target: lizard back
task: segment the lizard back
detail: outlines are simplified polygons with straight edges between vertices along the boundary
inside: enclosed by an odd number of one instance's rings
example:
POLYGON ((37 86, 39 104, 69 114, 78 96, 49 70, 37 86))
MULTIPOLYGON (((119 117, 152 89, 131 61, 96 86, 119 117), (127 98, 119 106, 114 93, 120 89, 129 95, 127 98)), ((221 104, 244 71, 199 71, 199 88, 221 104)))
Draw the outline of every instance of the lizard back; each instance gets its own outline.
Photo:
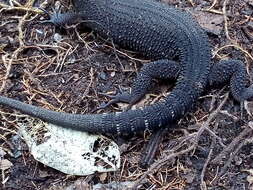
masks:
POLYGON ((56 112, 33 106, 11 99, 3 97, 0 98, 0 103, 19 110, 27 114, 64 127, 91 132, 118 134, 137 132, 147 129, 157 129, 177 120, 185 114, 195 102, 207 85, 210 68, 210 64, 211 55, 208 40, 205 33, 189 14, 183 11, 173 8, 161 3, 149 0, 74 0, 74 5, 77 12, 86 25, 104 37, 109 37, 113 42, 141 53, 146 56, 154 60, 164 59, 168 59, 175 54, 179 55, 180 63, 182 67, 176 86, 169 95, 164 100, 141 109, 127 111, 119 113, 97 114, 89 114, 85 115, 56 112))

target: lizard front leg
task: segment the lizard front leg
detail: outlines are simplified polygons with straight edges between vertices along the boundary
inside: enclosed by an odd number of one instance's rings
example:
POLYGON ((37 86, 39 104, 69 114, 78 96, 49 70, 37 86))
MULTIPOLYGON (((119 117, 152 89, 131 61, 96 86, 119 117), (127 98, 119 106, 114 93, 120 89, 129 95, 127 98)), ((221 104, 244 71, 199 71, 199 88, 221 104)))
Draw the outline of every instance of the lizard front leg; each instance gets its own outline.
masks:
POLYGON ((164 59, 162 60, 155 61, 144 65, 140 71, 137 75, 137 77, 132 86, 132 91, 131 93, 123 92, 117 94, 117 95, 113 96, 105 95, 113 99, 104 105, 100 105, 96 110, 103 109, 115 103, 123 102, 129 104, 127 108, 128 109, 129 109, 136 103, 142 99, 143 97, 151 87, 152 80, 155 79, 161 79, 165 80, 172 79, 176 79, 180 71, 180 67, 179 63, 176 62, 171 60, 164 59))

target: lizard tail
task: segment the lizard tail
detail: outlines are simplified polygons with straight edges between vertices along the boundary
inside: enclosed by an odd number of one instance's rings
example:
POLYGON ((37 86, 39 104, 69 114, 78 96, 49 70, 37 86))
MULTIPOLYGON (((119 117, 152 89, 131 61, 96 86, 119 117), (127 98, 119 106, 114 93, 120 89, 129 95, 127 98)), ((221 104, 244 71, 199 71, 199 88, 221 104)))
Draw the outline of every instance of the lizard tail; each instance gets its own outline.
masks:
POLYGON ((188 106, 193 104, 197 98, 195 95, 198 96, 190 84, 185 84, 184 87, 180 86, 185 83, 181 83, 165 100, 146 107, 142 109, 131 110, 122 112, 107 113, 101 114, 73 114, 61 112, 53 111, 47 109, 24 103, 20 101, 2 96, 0 96, 0 104, 20 111, 25 114, 41 119, 45 121, 65 128, 69 128, 75 130, 90 132, 95 133, 112 134, 116 134, 118 135, 135 133, 143 131, 147 129, 150 130, 155 130, 159 128, 163 127, 176 120, 186 113, 190 107, 188 106), (179 94, 183 97, 192 97, 190 98, 180 98, 178 94, 179 94))

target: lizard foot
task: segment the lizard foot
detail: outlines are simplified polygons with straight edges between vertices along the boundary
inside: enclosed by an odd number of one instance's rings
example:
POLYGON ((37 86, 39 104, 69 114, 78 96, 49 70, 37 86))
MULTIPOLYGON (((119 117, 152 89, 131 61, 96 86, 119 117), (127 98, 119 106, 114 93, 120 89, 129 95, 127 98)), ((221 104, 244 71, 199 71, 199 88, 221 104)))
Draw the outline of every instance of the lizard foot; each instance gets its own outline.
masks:
POLYGON ((39 21, 39 22, 43 24, 46 23, 51 23, 55 25, 58 25, 57 18, 58 18, 60 13, 59 14, 59 10, 57 10, 54 8, 52 8, 53 13, 52 14, 48 12, 48 11, 43 8, 39 7, 40 10, 50 18, 45 20, 39 21))
POLYGON ((60 11, 58 8, 57 10, 53 8, 52 9, 53 13, 52 14, 50 13, 46 10, 42 8, 38 8, 41 10, 50 18, 45 20, 39 21, 39 22, 43 24, 44 23, 50 23, 55 25, 59 27, 62 27, 67 24, 71 24, 75 23, 79 21, 79 15, 78 13, 70 12, 64 13, 60 13, 60 11))
POLYGON ((113 104, 121 102, 126 103, 128 103, 129 104, 126 110, 129 110, 132 106, 135 103, 132 103, 131 99, 132 99, 130 94, 128 93, 123 93, 121 92, 115 95, 110 95, 103 93, 98 93, 105 96, 111 98, 111 99, 108 103, 104 104, 104 103, 102 104, 98 107, 91 111, 93 112, 103 109, 104 109, 112 105, 113 104))

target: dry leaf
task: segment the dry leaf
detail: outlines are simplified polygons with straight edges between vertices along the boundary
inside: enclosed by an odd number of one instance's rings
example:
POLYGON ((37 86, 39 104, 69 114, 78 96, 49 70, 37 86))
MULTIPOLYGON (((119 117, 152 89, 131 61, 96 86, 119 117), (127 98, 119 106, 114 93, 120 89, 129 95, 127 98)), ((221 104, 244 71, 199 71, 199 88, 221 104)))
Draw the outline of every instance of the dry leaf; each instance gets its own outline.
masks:
POLYGON ((1 160, 0 161, 0 169, 2 170, 6 170, 13 166, 13 165, 9 160, 5 159, 1 160))
POLYGON ((105 181, 107 177, 107 173, 101 173, 103 174, 99 175, 99 178, 101 182, 104 182, 105 181))

